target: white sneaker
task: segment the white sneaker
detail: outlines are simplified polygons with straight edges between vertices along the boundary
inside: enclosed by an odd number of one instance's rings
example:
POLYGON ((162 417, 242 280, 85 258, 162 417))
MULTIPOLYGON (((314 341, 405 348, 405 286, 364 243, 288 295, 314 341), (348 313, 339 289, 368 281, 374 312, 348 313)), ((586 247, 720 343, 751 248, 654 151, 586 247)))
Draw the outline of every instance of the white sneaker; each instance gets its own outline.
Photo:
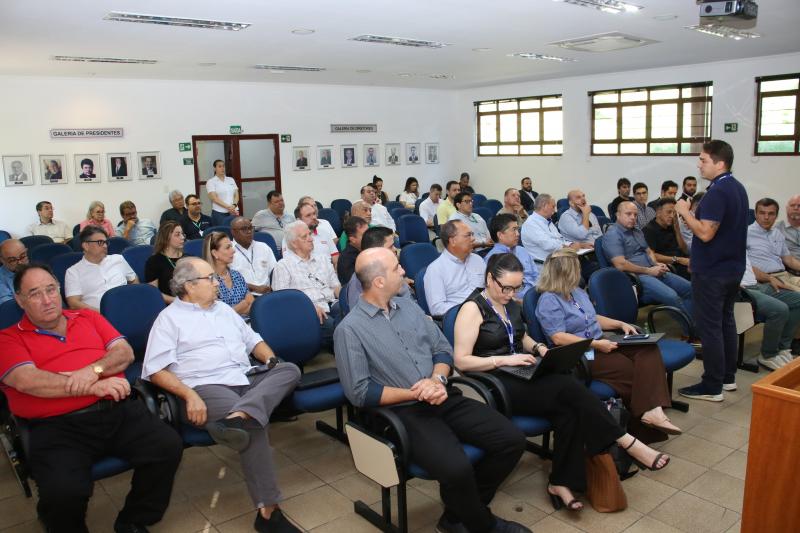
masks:
POLYGON ((790 349, 786 349, 784 350, 780 350, 777 355, 777 357, 781 357, 787 364, 792 362, 794 360, 795 356, 793 356, 790 349))
POLYGON ((757 359, 759 365, 770 370, 777 370, 786 364, 786 361, 779 355, 769 358, 765 358, 760 354, 757 359))
POLYGON ((722 387, 723 391, 737 391, 738 387, 736 383, 734 382, 732 383, 723 383, 722 387))

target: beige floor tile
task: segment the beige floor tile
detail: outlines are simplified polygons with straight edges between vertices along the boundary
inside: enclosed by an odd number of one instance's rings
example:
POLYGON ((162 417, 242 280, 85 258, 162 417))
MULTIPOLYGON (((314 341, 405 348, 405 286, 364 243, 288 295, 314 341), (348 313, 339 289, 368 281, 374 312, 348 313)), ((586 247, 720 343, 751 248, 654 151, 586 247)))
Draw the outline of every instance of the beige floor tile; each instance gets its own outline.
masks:
POLYGON ((504 481, 501 487, 508 486, 537 471, 544 469, 549 471, 550 467, 550 461, 544 460, 534 453, 527 452, 522 455, 520 460, 511 473, 504 481))
POLYGON ((33 520, 8 528, 2 529, 2 533, 46 533, 44 528, 42 524, 37 520, 33 520))
POLYGON ((590 505, 586 505, 583 510, 577 513, 573 513, 564 511, 557 513, 559 519, 580 529, 589 533, 610 533, 622 531, 640 519, 643 515, 629 506, 626 510, 612 513, 598 513, 590 505))
POLYGON ((511 496, 503 492, 497 492, 490 506, 492 513, 504 519, 516 522, 529 527, 544 518, 547 514, 535 507, 517 498, 511 496))
POLYGON ((329 484, 353 502, 358 501, 362 501, 369 505, 381 500, 381 489, 379 485, 360 473, 355 473, 329 484))
POLYGON ((752 403, 750 399, 745 399, 712 415, 712 418, 724 422, 747 428, 750 428, 750 420, 752 412, 752 403))
POLYGON ((546 488, 548 483, 548 473, 542 470, 540 470, 520 480, 515 483, 504 487, 503 492, 519 500, 527 503, 536 507, 543 512, 550 513, 553 511, 552 506, 546 492, 546 488))
POLYGON ((709 467, 717 463, 735 450, 733 448, 714 443, 692 435, 684 434, 670 441, 662 447, 662 450, 670 454, 696 463, 703 466, 709 467))
POLYGON ((678 492, 649 514, 650 517, 688 533, 713 533, 724 532, 739 519, 739 514, 723 507, 684 492, 678 492))
POLYGON ((153 533, 184 533, 188 531, 201 531, 207 529, 211 531, 213 527, 211 523, 204 515, 197 511, 197 508, 188 500, 181 501, 171 501, 166 513, 162 520, 158 523, 147 528, 153 533))
POLYGON ((0 499, 21 495, 25 495, 21 486, 17 480, 10 463, 7 461, 4 453, 0 452, 0 499))
POLYGON ((745 444, 749 438, 749 429, 710 418, 703 423, 693 428, 689 433, 693 435, 729 448, 738 448, 745 444))
POLYGON ((313 529, 313 533, 372 533, 380 531, 373 526, 367 520, 353 512, 350 513, 313 529))
POLYGON ((677 375, 679 374, 697 378, 701 377, 704 371, 703 368, 703 364, 701 360, 695 359, 693 361, 684 367, 678 370, 673 374, 677 375))
POLYGON ((740 533, 741 529, 741 521, 739 521, 736 523, 727 530, 726 533, 740 533))
POLYGON ((641 471, 637 476, 644 476, 678 489, 681 489, 708 470, 704 467, 678 457, 672 456, 670 463, 667 467, 659 471, 641 471))
POLYGON ((747 459, 747 454, 738 450, 737 450, 720 462, 713 466, 713 470, 721 472, 733 477, 743 480, 745 479, 747 459))
POLYGON ((244 483, 238 483, 200 493, 191 499, 192 505, 206 518, 214 525, 223 523, 241 515, 249 512, 254 514, 255 506, 244 483))
POLYGON ((556 515, 550 515, 535 524, 532 528, 535 533, 579 533, 582 531, 576 528, 571 525, 556 518, 556 515))
POLYGON ((302 461, 299 464, 327 483, 340 479, 356 472, 350 449, 346 446, 342 444, 331 452, 302 461))
POLYGON ((217 530, 221 533, 253 533, 253 525, 255 518, 255 511, 252 512, 247 513, 226 522, 216 525, 217 530))
POLYGON ((111 498, 101 487, 96 486, 93 494, 89 501, 86 517, 86 524, 89 531, 112 531, 114 522, 119 511, 119 507, 116 506, 111 498))
MULTIPOLYGON (((442 505, 412 487, 408 487, 407 492, 407 515, 409 532, 422 531, 430 532, 441 515, 443 511, 442 505)), ((392 493, 392 519, 394 524, 397 525, 397 503, 396 492, 393 488, 392 493)), ((369 506, 374 510, 380 513, 381 503, 376 503, 369 506)))
POLYGON ((685 488, 684 491, 737 512, 741 514, 742 510, 744 491, 744 480, 713 470, 709 470, 685 488))
POLYGON ((175 477, 173 492, 183 493, 190 498, 209 491, 241 483, 244 479, 239 473, 209 451, 204 460, 194 460, 186 463, 182 462, 175 477))
POLYGON ((440 487, 438 482, 434 480, 427 480, 416 478, 408 481, 408 485, 412 487, 416 490, 424 494, 433 500, 441 503, 440 491, 440 487))
POLYGON ((647 516, 644 516, 639 520, 627 529, 626 528, 625 533, 680 533, 680 530, 647 516))
MULTIPOLYGON (((683 412, 675 409, 666 409, 665 413, 675 425, 677 425, 683 432, 687 432, 699 424, 701 424, 706 421, 708 417, 700 414, 691 409, 687 412, 683 412)), ((676 392, 675 399, 681 399, 676 392)))
POLYGON ((304 460, 326 454, 341 446, 340 442, 317 431, 313 432, 302 438, 287 442, 281 446, 274 445, 291 460, 298 463, 304 460))
POLYGON ((310 491, 326 484, 316 476, 301 466, 295 464, 278 470, 277 475, 278 485, 285 500, 310 491))
POLYGON ((730 399, 720 402, 714 402, 702 400, 696 400, 683 397, 678 394, 677 390, 681 387, 696 384, 700 380, 690 380, 684 385, 676 386, 674 394, 675 394, 676 398, 689 404, 689 408, 693 413, 705 416, 710 416, 719 411, 736 403, 735 400, 730 399))
POLYGON ((27 498, 21 491, 20 494, 0 500, 0 529, 28 522, 37 518, 36 509, 36 498, 27 498))
POLYGON ((677 489, 659 481, 640 475, 636 475, 622 483, 630 507, 642 513, 647 514, 674 494, 677 489))
POLYGON ((323 486, 301 495, 288 499, 281 503, 281 507, 286 515, 290 517, 304 529, 309 530, 332 521, 339 517, 351 513, 353 503, 331 487, 323 486))

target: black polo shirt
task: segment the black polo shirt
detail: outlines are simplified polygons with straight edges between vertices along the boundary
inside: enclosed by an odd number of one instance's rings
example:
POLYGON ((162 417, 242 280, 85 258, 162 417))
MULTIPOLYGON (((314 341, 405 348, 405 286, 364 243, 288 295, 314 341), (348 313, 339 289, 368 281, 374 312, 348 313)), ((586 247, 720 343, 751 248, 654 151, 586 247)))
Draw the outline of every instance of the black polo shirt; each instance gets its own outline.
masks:
POLYGON ((344 250, 339 254, 339 258, 337 262, 337 275, 339 280, 342 285, 346 284, 350 279, 354 273, 355 263, 360 250, 356 249, 352 244, 348 243, 344 250))
POLYGON ((668 256, 688 257, 680 248, 673 227, 664 228, 659 225, 654 218, 643 228, 643 232, 648 245, 655 253, 668 256))

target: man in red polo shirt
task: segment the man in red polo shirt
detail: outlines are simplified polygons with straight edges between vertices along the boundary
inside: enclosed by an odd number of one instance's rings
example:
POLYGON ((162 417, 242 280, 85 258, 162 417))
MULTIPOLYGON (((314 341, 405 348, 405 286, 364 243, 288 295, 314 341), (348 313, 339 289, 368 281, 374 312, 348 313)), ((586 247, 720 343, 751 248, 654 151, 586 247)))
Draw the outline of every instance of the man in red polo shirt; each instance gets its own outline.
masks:
POLYGON ((134 466, 131 490, 114 524, 114 532, 147 532, 144 526, 159 522, 168 506, 174 475, 182 454, 181 440, 174 431, 146 410, 142 402, 129 400, 130 388, 122 373, 133 360, 133 352, 127 341, 99 314, 90 310, 62 310, 59 284, 48 267, 40 265, 24 265, 17 270, 14 281, 15 299, 26 314, 20 322, 0 332, 0 380, 11 410, 27 428, 29 439, 28 458, 32 475, 39 488, 38 513, 50 532, 86 532, 85 513, 92 490, 91 464, 99 458, 110 455, 127 460, 134 466))

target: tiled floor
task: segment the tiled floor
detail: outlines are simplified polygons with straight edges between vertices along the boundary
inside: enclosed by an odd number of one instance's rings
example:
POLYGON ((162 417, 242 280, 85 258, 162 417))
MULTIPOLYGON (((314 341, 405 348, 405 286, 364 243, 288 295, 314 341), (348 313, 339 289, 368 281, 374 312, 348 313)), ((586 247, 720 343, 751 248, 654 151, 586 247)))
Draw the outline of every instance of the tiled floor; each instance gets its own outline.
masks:
MULTIPOLYGON (((659 446, 673 457, 665 471, 641 473, 623 483, 630 504, 626 511, 600 515, 588 506, 580 513, 554 512, 544 494, 549 463, 527 453, 496 497, 491 509, 497 514, 532 527, 535 533, 584 531, 594 533, 738 532, 742 507, 751 404, 750 384, 766 374, 763 370, 758 374, 738 372, 739 392, 727 393, 724 403, 692 401, 689 413, 670 411, 668 416, 686 432, 659 446)), ((281 504, 287 516, 303 529, 323 533, 358 533, 376 530, 354 513, 352 502, 361 499, 376 508, 381 495, 377 486, 356 472, 347 447, 314 430, 315 416, 307 415, 292 423, 275 424, 271 430, 280 483, 286 500, 281 504)), ((163 521, 150 529, 154 532, 214 532, 227 533, 252 531, 254 512, 245 487, 236 455, 228 449, 218 447, 186 449, 176 482, 170 507, 163 521)), ((43 530, 36 520, 35 498, 25 499, 5 459, 0 459, 0 532, 39 532, 43 530)), ((91 532, 109 532, 129 486, 130 473, 96 483, 87 519, 91 532)), ((442 510, 435 482, 411 480, 408 498, 410 530, 431 532, 442 510)), ((675 388, 694 383, 702 370, 702 362, 695 361, 675 375, 675 388)), ((750 335, 747 352, 755 353, 758 335, 750 335)), ((331 414, 323 418, 333 423, 331 414)))

